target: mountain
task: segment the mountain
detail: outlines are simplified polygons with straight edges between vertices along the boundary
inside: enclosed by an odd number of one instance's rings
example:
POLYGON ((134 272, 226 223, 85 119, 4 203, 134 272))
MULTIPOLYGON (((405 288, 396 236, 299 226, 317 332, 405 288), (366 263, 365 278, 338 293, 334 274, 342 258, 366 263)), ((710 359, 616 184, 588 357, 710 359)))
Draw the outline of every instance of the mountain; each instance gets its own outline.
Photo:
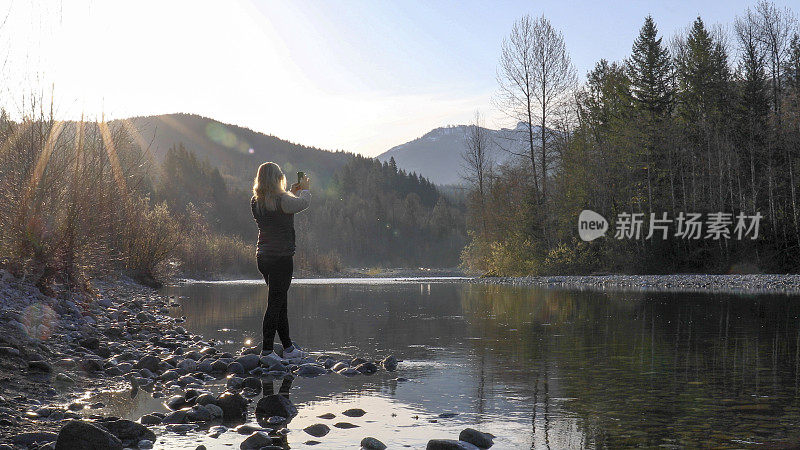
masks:
POLYGON ((266 161, 276 161, 287 175, 288 181, 293 182, 291 174, 299 170, 305 171, 320 186, 325 185, 335 171, 345 165, 354 156, 350 153, 329 151, 297 144, 239 126, 224 123, 197 115, 179 113, 153 116, 137 117, 121 120, 129 131, 135 130, 135 139, 144 147, 149 147, 156 163, 160 164, 170 147, 182 144, 201 160, 206 159, 213 166, 217 167, 230 186, 246 189, 250 187, 258 165, 266 161))
MULTIPOLYGON (((440 185, 458 184, 462 183, 461 173, 463 169, 463 163, 462 154, 466 147, 466 134, 470 125, 457 125, 437 128, 414 140, 394 147, 376 157, 381 161, 388 161, 393 156, 398 167, 410 172, 415 172, 440 185)), ((484 128, 489 137, 490 145, 489 155, 496 164, 506 162, 515 156, 504 149, 520 153, 526 153, 523 147, 527 133, 527 125, 521 121, 514 129, 504 128, 497 130, 484 128)), ((533 126, 534 134, 538 133, 539 127, 533 126)))

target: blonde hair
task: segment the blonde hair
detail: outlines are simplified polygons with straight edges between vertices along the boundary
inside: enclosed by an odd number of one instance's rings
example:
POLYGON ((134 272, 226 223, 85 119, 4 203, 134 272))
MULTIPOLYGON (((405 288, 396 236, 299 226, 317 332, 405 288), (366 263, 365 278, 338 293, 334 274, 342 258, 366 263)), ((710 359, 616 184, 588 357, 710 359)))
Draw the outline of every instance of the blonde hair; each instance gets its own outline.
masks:
POLYGON ((259 166, 253 187, 253 193, 259 208, 264 208, 270 210, 275 210, 278 197, 286 193, 286 178, 279 165, 273 162, 266 162, 259 166))

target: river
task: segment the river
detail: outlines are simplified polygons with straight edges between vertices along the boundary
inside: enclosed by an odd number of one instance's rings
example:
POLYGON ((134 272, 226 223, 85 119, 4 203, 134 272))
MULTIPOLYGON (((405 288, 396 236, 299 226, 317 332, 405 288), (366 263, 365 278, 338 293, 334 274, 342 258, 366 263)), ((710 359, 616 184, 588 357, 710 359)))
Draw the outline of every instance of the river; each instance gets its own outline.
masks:
MULTIPOLYGON (((456 438, 468 426, 496 435, 495 448, 553 448, 651 446, 731 446, 800 444, 800 297, 780 295, 742 295, 576 291, 467 283, 459 280, 371 279, 331 279, 323 280, 294 280, 288 296, 292 338, 303 348, 338 358, 358 356, 378 360, 391 353, 401 360, 397 371, 349 378, 335 374, 295 379, 287 388, 300 413, 289 425, 288 443, 296 449, 312 438, 302 428, 315 423, 327 423, 332 429, 317 448, 356 447, 364 436, 376 437, 391 447, 423 448, 431 438, 456 438), (349 418, 340 414, 350 407, 368 411, 362 418, 349 418), (342 420, 359 427, 341 430, 332 426, 342 420), (317 418, 324 413, 337 414, 333 421, 317 418)), ((223 348, 233 352, 245 345, 258 343, 267 290, 263 282, 196 282, 163 288, 163 293, 178 297, 187 330, 224 342, 223 348)), ((214 440, 202 435, 164 436, 170 446, 236 448, 243 438, 231 431, 214 440)), ((140 399, 135 410, 124 413, 134 419, 160 401, 140 399)))

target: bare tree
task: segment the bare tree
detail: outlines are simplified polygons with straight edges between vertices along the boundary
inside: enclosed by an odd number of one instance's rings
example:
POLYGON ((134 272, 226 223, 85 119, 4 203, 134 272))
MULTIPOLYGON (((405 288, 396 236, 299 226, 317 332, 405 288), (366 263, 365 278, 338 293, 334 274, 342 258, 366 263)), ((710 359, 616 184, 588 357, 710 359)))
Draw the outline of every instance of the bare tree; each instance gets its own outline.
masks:
POLYGON ((476 111, 474 121, 467 129, 465 136, 465 149, 462 154, 463 164, 462 178, 476 188, 477 197, 481 224, 481 232, 486 233, 485 201, 487 188, 493 162, 490 153, 491 140, 484 126, 480 112, 476 111))
POLYGON ((547 199, 547 178, 550 165, 550 125, 553 115, 576 85, 576 75, 565 46, 562 33, 554 29, 550 23, 544 16, 534 19, 527 15, 514 23, 511 33, 502 46, 498 76, 499 91, 496 102, 507 115, 526 124, 527 138, 530 159, 533 167, 534 187, 538 190, 541 185, 541 199, 547 199), (540 127, 536 133, 533 128, 534 122, 540 127), (537 140, 540 153, 537 155, 537 140), (537 175, 537 158, 539 170, 537 175))

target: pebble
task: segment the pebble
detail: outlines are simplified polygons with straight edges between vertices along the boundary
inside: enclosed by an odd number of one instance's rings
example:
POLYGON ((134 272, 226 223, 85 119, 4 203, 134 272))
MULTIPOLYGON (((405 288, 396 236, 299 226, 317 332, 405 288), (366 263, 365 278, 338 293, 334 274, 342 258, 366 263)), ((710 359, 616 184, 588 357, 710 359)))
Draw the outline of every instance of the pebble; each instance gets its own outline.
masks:
POLYGON ((217 438, 228 430, 227 427, 219 425, 220 426, 214 426, 210 428, 207 435, 212 438, 216 439, 217 438))
POLYGON ((372 437, 365 437, 360 443, 361 449, 372 450, 384 450, 388 447, 384 443, 377 439, 372 437))
POLYGON ((262 431, 258 431, 253 433, 240 444, 240 450, 260 449, 264 447, 272 444, 272 438, 266 433, 262 431))
POLYGON ((347 422, 339 422, 335 424, 334 423, 334 427, 342 429, 349 429, 358 427, 360 426, 347 422))
POLYGON ((358 408, 351 408, 341 413, 344 415, 350 417, 361 417, 367 413, 362 409, 358 408))
POLYGON ((477 446, 467 442, 459 440, 445 439, 434 439, 427 442, 426 450, 480 450, 477 446))
POLYGON ((486 449, 490 448, 493 444, 493 440, 494 436, 488 433, 484 433, 479 431, 472 428, 465 428, 459 435, 459 440, 467 442, 472 444, 482 449, 486 449))
POLYGON ((310 435, 318 438, 322 437, 326 435, 330 432, 330 427, 324 424, 315 424, 306 427, 302 430, 306 432, 306 433, 310 435))

